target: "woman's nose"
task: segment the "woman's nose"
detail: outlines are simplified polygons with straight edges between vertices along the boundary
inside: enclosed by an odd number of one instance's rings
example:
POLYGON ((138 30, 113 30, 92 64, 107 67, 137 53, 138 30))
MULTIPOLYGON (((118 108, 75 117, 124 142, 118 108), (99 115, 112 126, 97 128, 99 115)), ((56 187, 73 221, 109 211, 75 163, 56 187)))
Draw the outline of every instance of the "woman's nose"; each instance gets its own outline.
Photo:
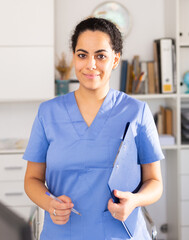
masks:
POLYGON ((87 65, 87 67, 89 70, 96 69, 96 61, 94 57, 90 57, 88 60, 87 65))

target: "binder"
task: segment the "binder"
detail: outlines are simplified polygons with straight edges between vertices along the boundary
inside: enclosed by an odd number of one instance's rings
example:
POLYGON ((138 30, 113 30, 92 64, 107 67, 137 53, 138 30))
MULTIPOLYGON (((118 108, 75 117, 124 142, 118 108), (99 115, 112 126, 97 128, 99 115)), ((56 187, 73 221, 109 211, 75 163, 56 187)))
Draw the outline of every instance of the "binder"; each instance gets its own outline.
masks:
POLYGON ((127 75, 128 61, 126 60, 122 60, 121 67, 121 78, 120 87, 120 91, 125 92, 126 86, 127 75))
POLYGON ((173 135, 173 114, 172 109, 168 108, 165 108, 165 133, 169 135, 173 135))
MULTIPOLYGON (((114 202, 115 202, 119 201, 113 195, 113 190, 127 191, 135 193, 140 189, 141 185, 141 167, 139 163, 138 165, 138 159, 137 148, 135 143, 135 139, 132 131, 132 127, 130 123, 126 127, 125 136, 122 142, 118 151, 113 169, 109 179, 108 183, 114 202)), ((137 208, 133 210, 133 211, 128 217, 126 220, 122 222, 123 226, 127 232, 131 239, 133 237, 137 221, 139 208, 137 208)))
POLYGON ((133 57, 132 65, 133 67, 133 75, 132 88, 132 92, 134 95, 135 91, 137 84, 137 80, 140 74, 140 67, 139 56, 137 55, 133 57))
POLYGON ((147 63, 148 79, 148 91, 150 94, 154 94, 155 92, 155 78, 154 65, 154 61, 150 61, 147 63))
POLYGON ((164 38, 156 40, 155 41, 158 58, 158 66, 159 76, 161 91, 163 93, 173 93, 174 89, 175 68, 174 59, 174 54, 176 53, 173 53, 174 49, 173 47, 174 43, 173 39, 169 38, 164 38))
POLYGON ((156 93, 160 93, 160 89, 159 78, 158 63, 158 56, 157 45, 155 41, 153 44, 154 60, 154 73, 155 77, 154 75, 155 79, 155 91, 156 93))
POLYGON ((144 79, 142 89, 141 91, 143 94, 147 94, 148 92, 148 75, 147 66, 147 62, 145 61, 141 61, 140 65, 141 71, 142 72, 144 72, 144 79))

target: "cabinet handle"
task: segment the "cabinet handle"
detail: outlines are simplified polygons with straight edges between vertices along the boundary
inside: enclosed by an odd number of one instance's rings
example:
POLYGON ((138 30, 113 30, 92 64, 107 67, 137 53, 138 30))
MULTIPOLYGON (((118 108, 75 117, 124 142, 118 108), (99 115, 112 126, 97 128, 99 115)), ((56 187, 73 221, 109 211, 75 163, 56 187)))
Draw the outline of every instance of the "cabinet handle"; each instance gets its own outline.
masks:
POLYGON ((17 192, 13 193, 5 193, 5 196, 9 197, 14 196, 22 196, 23 194, 23 192, 17 192))
POLYGON ((10 170, 20 170, 24 168, 20 166, 12 166, 10 167, 5 167, 5 170, 9 171, 10 170))

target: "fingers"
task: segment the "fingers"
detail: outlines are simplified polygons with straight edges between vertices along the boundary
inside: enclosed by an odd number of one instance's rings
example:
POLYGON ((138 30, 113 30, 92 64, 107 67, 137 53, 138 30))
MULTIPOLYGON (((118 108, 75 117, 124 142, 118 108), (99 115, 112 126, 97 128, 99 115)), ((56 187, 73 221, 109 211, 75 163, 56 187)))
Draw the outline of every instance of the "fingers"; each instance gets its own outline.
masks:
POLYGON ((66 224, 69 220, 70 214, 71 210, 66 216, 66 213, 63 213, 63 215, 57 215, 61 213, 56 212, 58 213, 57 214, 55 217, 53 214, 50 215, 52 220, 55 224, 61 225, 66 224))
POLYGON ((51 209, 51 210, 50 214, 56 217, 57 216, 65 216, 70 215, 71 211, 71 209, 63 209, 65 210, 57 209, 51 209))
POLYGON ((116 218, 118 215, 119 209, 118 204, 114 203, 112 199, 111 198, 108 202, 108 209, 114 218, 116 218))
POLYGON ((71 209, 72 209, 74 205, 69 197, 68 197, 64 195, 57 198, 63 202, 60 202, 56 200, 51 200, 50 205, 49 211, 50 215, 51 218, 54 223, 57 224, 61 225, 67 223, 69 219, 71 213, 71 209))
POLYGON ((125 221, 130 214, 134 209, 135 207, 133 203, 133 193, 129 192, 123 192, 116 190, 114 190, 114 194, 118 199, 119 197, 120 202, 115 204, 111 198, 108 202, 108 209, 114 218, 119 220, 121 221, 125 221))
POLYGON ((117 190, 114 190, 114 196, 120 199, 126 199, 130 197, 132 193, 130 192, 125 192, 117 190))
POLYGON ((61 203, 55 200, 52 200, 53 202, 51 206, 56 209, 60 209, 64 210, 73 208, 74 204, 71 202, 63 202, 61 203))
POLYGON ((63 196, 59 196, 58 199, 59 199, 65 203, 72 203, 72 202, 71 198, 65 195, 61 195, 63 196))
POLYGON ((125 213, 124 207, 120 204, 114 203, 111 198, 108 203, 108 209, 112 215, 112 217, 116 219, 121 221, 125 221, 128 216, 125 213))

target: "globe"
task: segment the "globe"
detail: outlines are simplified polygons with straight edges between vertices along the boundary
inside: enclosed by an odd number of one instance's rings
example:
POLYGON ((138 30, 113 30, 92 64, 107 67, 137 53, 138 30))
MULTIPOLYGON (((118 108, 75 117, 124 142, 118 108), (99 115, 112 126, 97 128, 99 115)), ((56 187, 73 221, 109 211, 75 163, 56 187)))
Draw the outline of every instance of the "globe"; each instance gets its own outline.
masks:
POLYGON ((188 94, 189 92, 189 71, 185 73, 183 79, 184 84, 187 86, 188 90, 184 92, 188 94))
POLYGON ((106 2, 101 4, 95 8, 92 14, 93 17, 102 18, 108 19, 109 20, 113 22, 118 28, 122 34, 123 38, 125 38, 128 34, 130 32, 131 26, 131 16, 128 10, 124 6, 119 3, 113 1, 111 2, 106 2))

